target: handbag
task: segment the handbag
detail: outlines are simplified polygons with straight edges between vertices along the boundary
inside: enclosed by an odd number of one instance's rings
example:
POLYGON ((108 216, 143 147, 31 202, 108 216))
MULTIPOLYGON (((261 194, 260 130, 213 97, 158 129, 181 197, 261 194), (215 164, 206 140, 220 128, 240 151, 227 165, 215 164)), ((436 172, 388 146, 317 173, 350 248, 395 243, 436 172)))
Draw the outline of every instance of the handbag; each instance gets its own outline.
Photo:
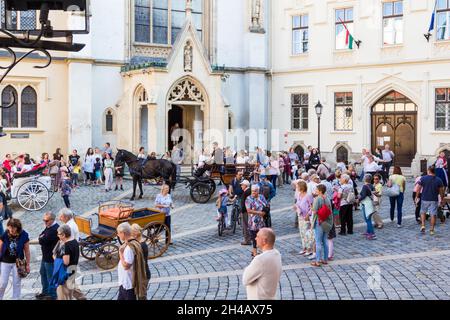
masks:
POLYGON ((383 190, 382 194, 389 197, 395 197, 399 196, 400 192, 400 187, 396 184, 392 184, 392 186, 390 187, 385 187, 383 190))
POLYGON ((24 278, 28 276, 29 273, 27 272, 26 267, 26 260, 24 259, 17 258, 16 261, 16 265, 18 274, 20 278, 24 278))
POLYGON ((360 201, 363 206, 364 214, 367 220, 375 211, 375 210, 372 199, 369 197, 367 197, 363 199, 365 200, 360 201))

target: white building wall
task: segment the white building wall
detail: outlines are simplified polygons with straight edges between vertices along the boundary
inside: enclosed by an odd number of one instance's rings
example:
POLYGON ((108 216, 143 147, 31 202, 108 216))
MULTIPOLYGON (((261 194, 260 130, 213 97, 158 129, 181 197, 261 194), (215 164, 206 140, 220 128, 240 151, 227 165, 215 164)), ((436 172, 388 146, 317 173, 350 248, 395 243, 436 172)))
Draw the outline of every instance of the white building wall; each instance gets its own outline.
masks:
MULTIPOLYGON (((370 147, 371 139, 370 109, 376 101, 391 90, 399 91, 411 99, 418 107, 417 140, 417 158, 434 156, 441 145, 450 141, 450 132, 435 132, 435 87, 450 87, 450 46, 448 41, 435 41, 434 33, 428 44, 423 35, 427 31, 435 0, 404 1, 404 37, 403 44, 394 46, 383 46, 382 29, 382 1, 372 0, 336 1, 295 1, 277 2, 273 9, 273 43, 272 47, 273 81, 272 109, 271 114, 273 127, 288 133, 288 143, 286 147, 302 142, 306 145, 317 145, 317 119, 314 107, 319 99, 324 107, 321 125, 321 150, 326 153, 332 153, 338 142, 346 142, 350 148, 350 152, 359 153, 363 147, 370 147), (335 8, 354 7, 354 37, 363 41, 359 49, 335 51, 335 30, 334 22, 335 8), (344 133, 334 131, 334 108, 333 93, 352 90, 353 96, 353 131, 344 133), (292 93, 309 93, 309 127, 307 131, 291 131, 291 104, 290 97, 292 93), (292 15, 309 14, 309 53, 293 56, 292 51, 292 15)), ((284 145, 284 136, 278 140, 284 145)))

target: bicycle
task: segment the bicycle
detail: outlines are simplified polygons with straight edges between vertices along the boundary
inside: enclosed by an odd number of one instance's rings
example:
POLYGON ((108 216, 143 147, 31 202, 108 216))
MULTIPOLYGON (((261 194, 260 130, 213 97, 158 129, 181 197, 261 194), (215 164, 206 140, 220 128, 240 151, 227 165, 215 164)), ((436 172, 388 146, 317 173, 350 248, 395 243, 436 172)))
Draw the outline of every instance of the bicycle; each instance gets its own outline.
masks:
POLYGON ((225 215, 221 212, 220 218, 218 222, 218 235, 222 237, 224 229, 225 230, 230 230, 235 234, 237 224, 241 225, 240 216, 240 209, 239 202, 235 200, 235 201, 230 202, 229 201, 228 206, 232 206, 231 213, 230 217, 231 219, 229 228, 226 227, 225 219, 225 215))

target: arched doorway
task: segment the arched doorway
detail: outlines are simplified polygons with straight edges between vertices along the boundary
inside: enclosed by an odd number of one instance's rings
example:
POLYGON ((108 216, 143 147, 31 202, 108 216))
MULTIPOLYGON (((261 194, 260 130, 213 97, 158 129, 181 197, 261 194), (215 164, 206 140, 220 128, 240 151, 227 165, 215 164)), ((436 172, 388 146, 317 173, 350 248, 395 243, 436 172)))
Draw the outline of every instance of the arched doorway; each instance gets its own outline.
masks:
POLYGON ((346 164, 348 164, 348 152, 347 148, 341 145, 336 151, 336 158, 337 162, 343 162, 346 164))
POLYGON ((372 108, 371 113, 372 133, 371 131, 372 141, 372 153, 377 146, 383 148, 388 143, 395 155, 394 164, 400 166, 410 166, 416 154, 417 136, 417 105, 404 95, 396 91, 391 91, 380 99, 372 108))
POLYGON ((304 150, 302 146, 301 145, 297 145, 294 150, 294 151, 299 157, 299 159, 304 159, 304 150))
POLYGON ((204 108, 206 105, 206 93, 202 86, 190 77, 186 77, 177 81, 171 88, 168 95, 168 120, 167 124, 168 136, 168 147, 173 149, 173 142, 171 141, 173 126, 178 123, 180 130, 180 137, 178 145, 182 147, 184 151, 185 157, 184 163, 190 163, 195 160, 198 155, 202 152, 203 146, 203 131, 205 126, 204 121, 205 117, 204 112, 204 108))

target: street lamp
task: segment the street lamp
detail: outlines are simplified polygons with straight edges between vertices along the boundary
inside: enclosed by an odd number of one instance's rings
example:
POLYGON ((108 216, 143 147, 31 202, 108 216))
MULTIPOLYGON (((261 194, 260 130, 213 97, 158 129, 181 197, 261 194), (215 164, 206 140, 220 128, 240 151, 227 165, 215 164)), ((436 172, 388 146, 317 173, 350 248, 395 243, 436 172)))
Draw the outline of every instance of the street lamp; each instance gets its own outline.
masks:
POLYGON ((320 121, 323 109, 323 107, 319 100, 315 107, 316 114, 318 118, 318 150, 320 154, 320 121))
POLYGON ((345 114, 347 118, 351 118, 352 116, 352 108, 349 107, 345 109, 345 114))

